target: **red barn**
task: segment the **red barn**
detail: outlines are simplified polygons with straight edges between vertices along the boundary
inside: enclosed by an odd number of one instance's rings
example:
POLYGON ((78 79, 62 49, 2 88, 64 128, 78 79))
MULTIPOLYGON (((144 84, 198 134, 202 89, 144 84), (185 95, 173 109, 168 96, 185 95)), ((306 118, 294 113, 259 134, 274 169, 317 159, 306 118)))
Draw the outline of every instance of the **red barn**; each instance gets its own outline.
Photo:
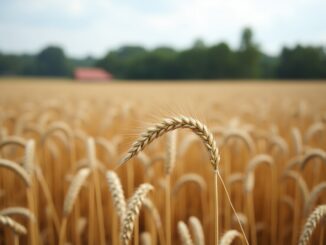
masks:
POLYGON ((87 81, 108 81, 112 79, 112 75, 106 71, 102 69, 98 68, 76 68, 74 72, 74 77, 76 80, 87 81))

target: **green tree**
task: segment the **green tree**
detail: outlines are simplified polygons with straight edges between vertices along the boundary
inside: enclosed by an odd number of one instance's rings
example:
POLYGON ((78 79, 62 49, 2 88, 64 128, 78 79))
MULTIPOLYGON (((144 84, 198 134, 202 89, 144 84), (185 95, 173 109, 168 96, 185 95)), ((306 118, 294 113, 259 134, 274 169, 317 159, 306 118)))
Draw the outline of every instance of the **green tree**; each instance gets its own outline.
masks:
POLYGON ((63 50, 59 47, 51 46, 44 49, 37 55, 36 60, 36 72, 38 75, 47 76, 66 76, 70 74, 71 74, 71 67, 65 55, 63 50))
POLYGON ((278 74, 280 78, 290 78, 294 79, 307 78, 326 78, 326 55, 325 50, 321 47, 313 47, 309 46, 305 47, 298 45, 293 48, 283 48, 280 56, 280 60, 278 68, 278 74))
POLYGON ((238 63, 237 67, 238 67, 235 72, 237 73, 236 76, 242 78, 255 78, 259 77, 260 73, 260 67, 259 65, 261 56, 260 55, 261 53, 258 46, 253 40, 253 33, 251 29, 249 28, 245 28, 242 33, 240 45, 240 47, 237 53, 237 63, 238 63))
POLYGON ((207 56, 207 62, 205 78, 213 79, 220 78, 233 78, 235 75, 234 70, 235 72, 236 66, 236 58, 234 53, 229 47, 226 43, 221 43, 208 48, 206 56, 207 56))
POLYGON ((130 78, 129 74, 133 68, 133 67, 136 63, 136 61, 142 58, 143 58, 143 56, 147 54, 147 50, 140 46, 124 46, 120 48, 119 49, 108 52, 106 56, 99 60, 96 65, 112 73, 115 77, 122 78, 130 78))

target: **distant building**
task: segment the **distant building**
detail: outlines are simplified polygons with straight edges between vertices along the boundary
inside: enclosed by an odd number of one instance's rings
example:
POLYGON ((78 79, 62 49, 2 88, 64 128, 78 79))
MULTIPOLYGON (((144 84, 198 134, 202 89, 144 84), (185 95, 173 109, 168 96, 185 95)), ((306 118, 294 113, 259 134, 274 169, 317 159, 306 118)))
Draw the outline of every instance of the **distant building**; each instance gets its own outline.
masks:
POLYGON ((76 80, 85 81, 108 81, 112 80, 112 75, 106 71, 102 69, 98 68, 76 68, 74 72, 74 77, 76 80))

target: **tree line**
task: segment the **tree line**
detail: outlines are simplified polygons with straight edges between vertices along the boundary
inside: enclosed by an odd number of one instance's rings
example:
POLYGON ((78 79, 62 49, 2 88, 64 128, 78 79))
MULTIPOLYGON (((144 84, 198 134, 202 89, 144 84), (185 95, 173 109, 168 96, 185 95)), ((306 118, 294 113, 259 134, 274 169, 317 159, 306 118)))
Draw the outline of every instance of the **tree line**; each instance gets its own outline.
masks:
POLYGON ((232 49, 227 43, 223 42, 208 46, 201 40, 196 40, 190 49, 176 50, 170 47, 160 47, 150 50, 140 46, 124 46, 110 51, 103 57, 97 59, 90 57, 83 59, 75 59, 67 57, 62 48, 54 46, 47 47, 35 55, 13 55, 0 53, 0 75, 58 76, 72 76, 75 67, 100 67, 112 73, 115 78, 126 79, 259 79, 263 78, 272 79, 319 79, 326 78, 326 47, 297 45, 293 47, 284 47, 278 56, 270 56, 265 54, 254 40, 251 28, 246 28, 242 31, 238 49, 232 49))

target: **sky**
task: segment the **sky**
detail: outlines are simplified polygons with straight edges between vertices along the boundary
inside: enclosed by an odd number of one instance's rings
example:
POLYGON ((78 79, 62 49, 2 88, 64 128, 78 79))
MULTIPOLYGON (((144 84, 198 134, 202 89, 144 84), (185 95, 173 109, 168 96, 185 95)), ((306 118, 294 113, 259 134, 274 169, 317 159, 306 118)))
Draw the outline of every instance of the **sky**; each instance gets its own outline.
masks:
POLYGON ((293 46, 299 43, 306 45, 326 45, 326 0, 173 0, 11 0, 0 0, 0 51, 7 53, 35 53, 49 45, 60 45, 68 55, 76 57, 83 57, 90 55, 100 58, 110 50, 129 44, 134 45, 142 45, 149 49, 161 46, 171 46, 178 49, 183 49, 191 46, 196 39, 201 38, 208 46, 223 41, 227 42, 235 49, 239 44, 241 30, 245 27, 251 27, 254 32, 254 39, 266 53, 273 55, 278 54, 283 46, 293 46))

